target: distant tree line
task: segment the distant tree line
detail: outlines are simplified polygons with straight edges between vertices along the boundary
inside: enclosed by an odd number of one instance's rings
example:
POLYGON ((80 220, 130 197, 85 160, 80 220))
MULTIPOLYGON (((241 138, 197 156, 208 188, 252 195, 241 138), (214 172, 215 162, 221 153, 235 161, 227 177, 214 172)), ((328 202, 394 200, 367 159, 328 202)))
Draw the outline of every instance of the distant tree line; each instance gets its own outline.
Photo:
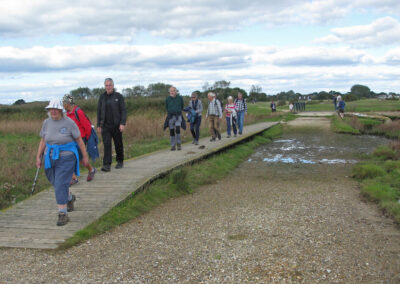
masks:
MULTIPOLYGON (((332 90, 328 92, 324 91, 309 93, 305 94, 297 93, 291 90, 285 92, 283 91, 273 95, 264 93, 259 85, 252 85, 248 93, 245 90, 238 87, 231 87, 230 81, 220 80, 211 85, 206 81, 202 87, 202 90, 194 90, 200 98, 206 98, 208 92, 213 91, 220 100, 224 100, 229 96, 237 97, 238 91, 242 93, 244 98, 246 98, 250 101, 277 101, 279 105, 288 102, 296 102, 302 100, 328 100, 332 99, 334 95, 341 95, 345 101, 352 101, 365 98, 399 98, 400 95, 392 92, 388 93, 376 93, 372 91, 366 86, 357 84, 352 86, 349 92, 342 93, 332 90)), ((150 84, 146 87, 142 85, 138 85, 128 88, 122 89, 122 94, 126 97, 165 97, 169 95, 169 88, 173 85, 159 82, 150 84)), ((69 92, 76 100, 97 98, 106 91, 103 87, 91 89, 87 87, 80 87, 69 92)), ((19 99, 13 105, 20 105, 25 103, 24 99, 19 99)))

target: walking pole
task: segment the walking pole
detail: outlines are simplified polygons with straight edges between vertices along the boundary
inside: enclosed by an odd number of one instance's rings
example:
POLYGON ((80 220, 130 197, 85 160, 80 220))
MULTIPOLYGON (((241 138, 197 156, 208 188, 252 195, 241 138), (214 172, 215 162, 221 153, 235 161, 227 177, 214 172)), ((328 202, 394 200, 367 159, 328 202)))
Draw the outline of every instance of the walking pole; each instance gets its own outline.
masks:
MULTIPOLYGON (((40 167, 38 168, 37 169, 33 184, 31 191, 31 195, 33 195, 35 188, 38 177, 39 171, 40 171, 40 167)), ((42 163, 43 154, 41 157, 41 161, 42 163)))

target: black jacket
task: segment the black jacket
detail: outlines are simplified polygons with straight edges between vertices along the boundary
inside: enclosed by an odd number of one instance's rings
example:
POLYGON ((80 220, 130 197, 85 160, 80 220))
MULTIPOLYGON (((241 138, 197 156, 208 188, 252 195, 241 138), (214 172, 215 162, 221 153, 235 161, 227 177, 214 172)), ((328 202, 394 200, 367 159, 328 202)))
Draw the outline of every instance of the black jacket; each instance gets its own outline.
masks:
MULTIPOLYGON (((113 93, 109 95, 114 97, 112 105, 112 110, 114 122, 114 126, 125 125, 127 117, 125 104, 123 96, 119 93, 114 91, 113 93)), ((106 114, 106 98, 107 94, 106 92, 101 95, 100 96, 98 103, 97 112, 97 126, 100 127, 104 127, 104 125, 106 114)))

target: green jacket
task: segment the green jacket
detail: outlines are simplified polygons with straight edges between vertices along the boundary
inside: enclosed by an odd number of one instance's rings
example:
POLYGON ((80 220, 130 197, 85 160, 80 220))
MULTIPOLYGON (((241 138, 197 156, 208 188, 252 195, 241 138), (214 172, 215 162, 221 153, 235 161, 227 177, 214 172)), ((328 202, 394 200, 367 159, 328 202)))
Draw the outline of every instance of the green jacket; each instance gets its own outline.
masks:
POLYGON ((170 96, 169 95, 166 99, 166 109, 169 115, 170 114, 181 114, 182 110, 183 110, 184 106, 183 98, 179 95, 175 95, 177 96, 174 98, 170 96))

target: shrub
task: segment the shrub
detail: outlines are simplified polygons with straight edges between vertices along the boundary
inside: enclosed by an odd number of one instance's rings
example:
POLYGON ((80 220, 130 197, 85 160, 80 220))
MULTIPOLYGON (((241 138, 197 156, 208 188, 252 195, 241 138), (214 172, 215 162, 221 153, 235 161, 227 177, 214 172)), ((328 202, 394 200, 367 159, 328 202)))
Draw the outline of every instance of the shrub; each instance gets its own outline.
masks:
POLYGON ((277 104, 277 106, 285 106, 286 104, 286 100, 279 100, 277 104))
POLYGON ((344 95, 343 98, 344 100, 348 102, 353 101, 359 100, 358 99, 358 97, 356 95, 352 94, 346 94, 348 95, 344 95))
POLYGON ((384 165, 384 167, 387 172, 391 172, 395 170, 396 169, 400 169, 400 161, 387 160, 384 165))
POLYGON ((389 143, 389 147, 393 150, 397 152, 399 155, 400 153, 400 141, 392 141, 389 143))
POLYGON ((381 124, 377 126, 373 129, 376 133, 384 135, 387 137, 392 138, 400 138, 400 120, 395 120, 393 121, 381 124))
POLYGON ((375 181, 368 184, 365 184, 362 189, 362 192, 366 195, 374 200, 379 201, 390 201, 397 200, 398 196, 398 192, 393 188, 391 186, 380 183, 380 182, 375 181))
POLYGON ((371 164, 363 164, 365 165, 358 164, 360 165, 356 165, 353 169, 353 177, 360 179, 374 178, 380 176, 386 175, 386 171, 381 167, 377 165, 371 164))
POLYGON ((397 157, 397 153, 386 145, 382 146, 380 146, 376 148, 373 154, 376 157, 382 160, 395 160, 397 157))
POLYGON ((364 128, 362 123, 360 121, 356 116, 352 116, 349 123, 351 126, 353 128, 361 131, 364 128))

